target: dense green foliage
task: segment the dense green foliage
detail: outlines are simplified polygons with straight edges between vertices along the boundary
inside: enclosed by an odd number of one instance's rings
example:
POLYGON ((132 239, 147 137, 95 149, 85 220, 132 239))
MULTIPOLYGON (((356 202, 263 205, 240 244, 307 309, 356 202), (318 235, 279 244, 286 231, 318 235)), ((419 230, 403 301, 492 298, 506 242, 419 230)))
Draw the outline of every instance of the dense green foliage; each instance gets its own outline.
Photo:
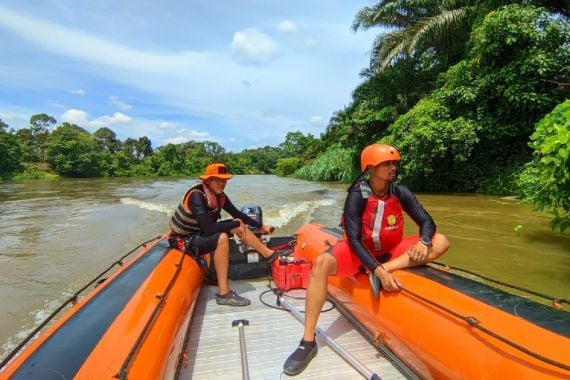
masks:
MULTIPOLYGON (((151 140, 144 136, 137 139, 129 138, 121 142, 110 128, 102 128, 91 134, 76 124, 63 123, 51 128, 47 128, 58 123, 53 117, 43 114, 31 116, 30 127, 14 131, 7 131, 8 126, 0 120, 0 175, 4 178, 25 179, 69 177, 151 176, 194 176, 202 173, 206 165, 212 162, 226 162, 234 174, 268 174, 274 171, 280 158, 284 157, 284 151, 280 148, 265 147, 258 149, 249 149, 239 153, 229 153, 219 144, 209 141, 198 142, 192 141, 180 144, 168 144, 153 150, 151 140)), ((320 140, 304 136, 297 131, 287 143, 290 158, 299 162, 295 170, 305 162, 293 155, 300 153, 313 152, 313 158, 317 153, 315 142, 320 140)))
POLYGON ((569 39, 568 28, 548 18, 544 12, 536 8, 513 5, 491 13, 474 29, 466 58, 440 76, 440 87, 392 124, 382 139, 400 148, 404 157, 404 180, 412 187, 423 190, 456 191, 484 191, 498 194, 516 191, 515 176, 511 174, 531 158, 528 140, 538 120, 568 95, 568 90, 551 81, 553 77, 568 78, 569 50, 563 46, 569 39))
POLYGON ((18 143, 17 138, 13 134, 7 133, 4 129, 5 124, 1 122, 0 127, 0 175, 4 176, 14 172, 20 169, 21 164, 20 163, 21 149, 18 143))
POLYGON ((355 168, 358 164, 358 153, 353 149, 345 148, 338 146, 333 146, 311 163, 301 168, 294 173, 294 176, 301 178, 317 181, 337 181, 348 182, 355 178, 359 173, 355 168))
POLYGON ((278 159, 275 170, 275 174, 282 176, 288 176, 293 175, 299 168, 303 167, 304 161, 299 157, 291 157, 285 158, 278 159))
POLYGON ((399 148, 403 156, 401 180, 415 189, 449 191, 465 191, 464 186, 468 186, 466 179, 457 175, 461 172, 461 167, 466 164, 474 148, 479 141, 477 134, 477 124, 461 117, 457 118, 451 118, 449 109, 444 105, 431 98, 426 98, 417 103, 415 107, 396 121, 389 129, 383 141, 399 148))
POLYGON ((560 229, 563 233, 570 225, 570 99, 562 104, 555 108, 553 112, 544 117, 537 125, 536 129, 531 138, 531 146, 534 150, 533 159, 520 175, 519 182, 523 194, 535 204, 539 210, 549 209, 553 214, 552 229, 560 229))
POLYGON ((351 102, 332 116, 325 131, 319 138, 297 131, 288 133, 283 144, 229 154, 218 143, 190 141, 182 144, 167 144, 154 150, 148 137, 120 141, 111 129, 103 128, 91 134, 80 127, 64 123, 56 127, 56 119, 45 114, 33 115, 28 128, 12 131, 0 119, 0 175, 5 178, 38 178, 44 176, 173 176, 196 175, 211 161, 224 161, 235 174, 273 173, 320 181, 352 181, 359 173, 358 155, 364 146, 377 141, 389 143, 401 150, 403 158, 400 179, 414 190, 457 192, 477 192, 500 195, 523 195, 542 209, 553 212, 553 227, 563 230, 568 226, 568 100, 570 96, 570 31, 567 6, 558 0, 383 0, 357 13, 352 28, 358 30, 379 27, 382 31, 373 43, 370 67, 360 72, 363 80, 354 90, 351 102))

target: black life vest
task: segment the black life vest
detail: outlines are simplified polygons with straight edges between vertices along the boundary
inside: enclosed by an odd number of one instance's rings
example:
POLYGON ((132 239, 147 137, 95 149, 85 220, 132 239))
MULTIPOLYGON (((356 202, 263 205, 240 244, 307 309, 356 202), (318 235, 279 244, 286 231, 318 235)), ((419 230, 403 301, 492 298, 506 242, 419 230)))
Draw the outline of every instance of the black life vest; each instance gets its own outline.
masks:
POLYGON ((171 230, 178 235, 187 236, 200 232, 201 230, 199 225, 192 213, 189 206, 189 199, 192 193, 196 191, 202 194, 206 200, 212 216, 215 220, 219 219, 226 200, 225 194, 217 195, 203 182, 201 182, 189 189, 176 209, 170 221, 169 225, 171 230))

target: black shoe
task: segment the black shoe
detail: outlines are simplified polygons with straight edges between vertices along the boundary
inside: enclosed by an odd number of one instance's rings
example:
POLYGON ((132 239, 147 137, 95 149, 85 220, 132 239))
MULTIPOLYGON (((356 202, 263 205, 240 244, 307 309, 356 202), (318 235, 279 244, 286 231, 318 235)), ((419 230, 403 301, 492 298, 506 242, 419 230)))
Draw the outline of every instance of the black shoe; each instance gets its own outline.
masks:
POLYGON ((317 345, 315 341, 307 342, 301 339, 299 346, 287 359, 283 367, 284 373, 290 376, 294 376, 299 374, 305 369, 312 359, 316 356, 318 349, 317 345))
POLYGON ((293 253, 293 248, 287 248, 289 249, 279 250, 274 250, 273 254, 265 259, 269 264, 273 263, 274 260, 280 257, 288 256, 293 253))

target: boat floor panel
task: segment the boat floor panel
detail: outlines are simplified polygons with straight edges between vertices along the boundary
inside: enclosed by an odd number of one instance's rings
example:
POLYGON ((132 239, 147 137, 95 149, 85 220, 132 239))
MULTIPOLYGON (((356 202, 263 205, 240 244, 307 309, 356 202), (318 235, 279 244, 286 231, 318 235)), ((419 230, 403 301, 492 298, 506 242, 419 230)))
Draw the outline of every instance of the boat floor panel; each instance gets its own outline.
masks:
MULTIPOLYGON (((218 287, 202 286, 191 323, 187 353, 189 358, 188 365, 180 373, 179 379, 241 379, 242 375, 239 335, 239 327, 232 327, 232 321, 244 319, 250 323, 244 328, 249 374, 250 379, 316 379, 339 380, 364 378, 329 347, 324 339, 316 338, 320 348, 318 354, 303 373, 294 377, 286 376, 282 370, 284 361, 297 346, 302 336, 303 325, 289 312, 268 307, 262 303, 259 297, 264 291, 269 290, 267 280, 235 280, 230 284, 237 293, 250 299, 251 305, 244 307, 233 307, 217 305, 214 298, 218 287)), ((406 378, 353 327, 348 320, 334 309, 320 314, 319 325, 321 329, 369 369, 384 379, 401 379, 406 378)), ((305 290, 295 290, 286 293, 294 298, 287 298, 289 302, 300 310, 304 309, 305 290)), ((263 301, 270 305, 275 305, 276 297, 271 291, 262 296, 263 301)), ((323 309, 331 308, 331 304, 327 301, 323 309)))

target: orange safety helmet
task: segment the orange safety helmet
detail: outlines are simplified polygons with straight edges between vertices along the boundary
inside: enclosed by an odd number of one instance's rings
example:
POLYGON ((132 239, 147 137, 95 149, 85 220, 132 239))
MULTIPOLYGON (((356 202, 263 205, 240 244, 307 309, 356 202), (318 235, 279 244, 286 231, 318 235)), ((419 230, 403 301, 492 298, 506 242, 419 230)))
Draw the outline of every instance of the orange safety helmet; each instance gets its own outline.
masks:
POLYGON ((387 144, 382 144, 376 143, 368 146, 362 151, 361 156, 361 171, 364 172, 368 166, 375 166, 383 162, 388 161, 400 161, 400 155, 397 149, 387 144))

